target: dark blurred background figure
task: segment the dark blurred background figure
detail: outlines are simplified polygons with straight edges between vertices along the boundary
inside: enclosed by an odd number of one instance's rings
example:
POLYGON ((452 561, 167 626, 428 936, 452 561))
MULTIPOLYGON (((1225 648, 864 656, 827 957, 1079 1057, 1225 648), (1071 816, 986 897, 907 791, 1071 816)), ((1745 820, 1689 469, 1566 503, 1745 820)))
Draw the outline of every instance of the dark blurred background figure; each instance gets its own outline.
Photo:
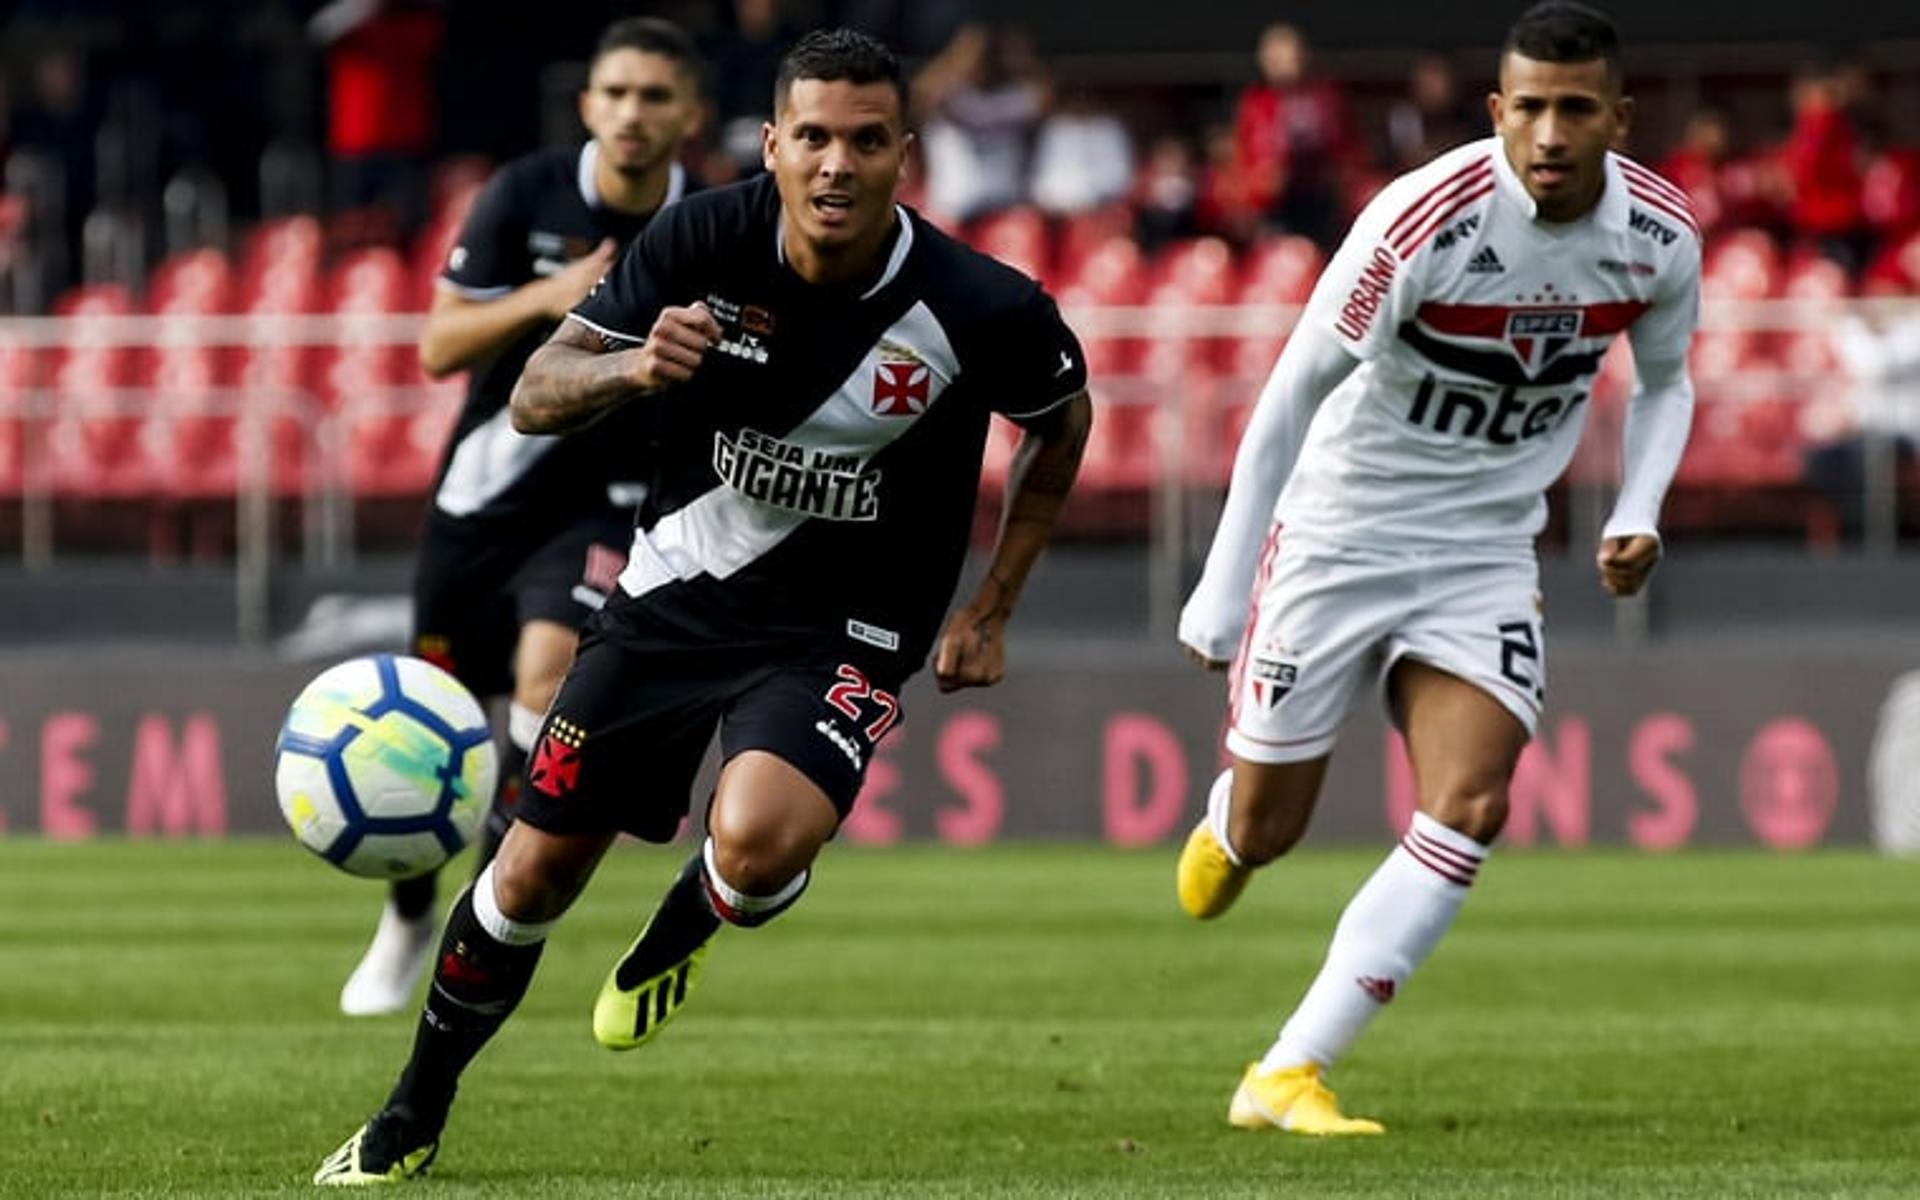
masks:
POLYGON ((921 146, 927 174, 926 206, 934 215, 948 220, 967 221, 1023 202, 1027 197, 1027 171, 1032 140, 1051 102, 1052 85, 1025 32, 1013 28, 965 25, 912 81, 913 105, 921 130, 921 146))
POLYGON ((1490 133, 1489 121, 1483 107, 1472 106, 1463 98, 1451 59, 1439 54, 1425 54, 1416 59, 1409 72, 1406 95, 1392 104, 1387 120, 1390 170, 1401 173, 1431 160, 1441 152, 1490 133))
POLYGON ((444 14, 435 0, 333 0, 312 17, 307 28, 314 42, 323 47, 328 89, 326 143, 329 160, 329 190, 336 238, 345 245, 375 245, 411 237, 423 224, 426 208, 425 170, 436 145, 435 68, 444 29, 444 14))
POLYGON ((1133 194, 1135 236, 1145 250, 1154 250, 1169 242, 1195 235, 1200 181, 1193 148, 1186 139, 1168 132, 1153 140, 1135 186, 1133 194))
POLYGON ((715 138, 714 150, 703 162, 702 177, 714 185, 759 172, 761 168, 761 125, 771 117, 773 92, 780 60, 796 38, 795 30, 785 21, 780 0, 733 0, 731 27, 710 41, 705 54, 710 69, 715 138))
MULTIPOLYGON (((95 100, 99 93, 90 88, 85 61, 77 50, 57 46, 41 53, 31 67, 28 88, 13 116, 9 152, 24 152, 37 162, 33 169, 44 174, 39 187, 58 210, 51 215, 49 234, 59 241, 50 248, 49 283, 56 287, 72 280, 72 266, 81 260, 82 227, 95 202, 95 136, 102 114, 95 100)), ((8 191, 18 186, 9 179, 8 191)))
POLYGON ((1310 49, 1303 33, 1291 25, 1274 24, 1261 33, 1257 51, 1259 80, 1242 91, 1235 117, 1236 168, 1248 191, 1248 200, 1270 229, 1303 235, 1330 249, 1344 226, 1342 189, 1349 171, 1364 154, 1351 126, 1343 93, 1335 82, 1311 73, 1310 49))

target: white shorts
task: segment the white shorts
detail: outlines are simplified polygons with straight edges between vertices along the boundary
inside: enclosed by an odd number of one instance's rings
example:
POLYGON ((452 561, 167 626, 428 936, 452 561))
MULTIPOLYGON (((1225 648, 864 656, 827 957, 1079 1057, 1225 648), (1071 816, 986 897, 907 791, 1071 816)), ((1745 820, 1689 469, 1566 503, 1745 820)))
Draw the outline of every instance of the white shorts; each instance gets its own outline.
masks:
POLYGON ((1262 557, 1249 623, 1231 670, 1226 748, 1242 760, 1273 763, 1313 759, 1330 752, 1362 680, 1374 680, 1383 695, 1388 672, 1403 657, 1411 657, 1462 679, 1498 700, 1533 734, 1545 695, 1545 643, 1537 563, 1531 552, 1471 556, 1458 549, 1368 550, 1328 545, 1289 532, 1283 538, 1276 529, 1262 557))

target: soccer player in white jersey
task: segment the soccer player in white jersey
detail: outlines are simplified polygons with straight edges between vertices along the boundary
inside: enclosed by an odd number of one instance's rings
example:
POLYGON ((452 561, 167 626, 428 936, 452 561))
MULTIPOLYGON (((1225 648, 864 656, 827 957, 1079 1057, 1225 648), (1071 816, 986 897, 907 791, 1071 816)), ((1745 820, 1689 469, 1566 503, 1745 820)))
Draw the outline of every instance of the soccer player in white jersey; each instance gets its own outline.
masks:
POLYGON ((1380 1134, 1380 1123, 1343 1116, 1323 1076, 1433 949, 1456 914, 1506 817, 1508 783, 1544 700, 1544 648, 1534 540, 1546 518, 1545 490, 1574 454, 1600 360, 1616 333, 1629 334, 1639 382, 1626 413, 1623 481, 1596 555, 1601 585, 1618 598, 1639 593, 1660 557, 1657 512, 1684 449, 1693 400, 1685 362, 1698 307, 1699 236, 1682 193, 1644 167, 1610 151, 1630 118, 1615 32, 1606 17, 1580 4, 1549 0, 1521 15, 1507 38, 1489 107, 1497 136, 1459 148, 1391 183, 1362 213, 1323 275, 1260 397, 1233 466, 1229 496, 1201 579, 1181 615, 1179 640, 1211 669, 1231 665, 1227 746, 1231 757, 1178 861, 1181 906, 1201 920, 1224 913, 1254 870, 1290 850, 1306 829, 1342 719, 1374 680, 1406 739, 1418 785, 1418 810, 1402 840, 1346 907, 1320 972, 1264 1057, 1247 1068, 1228 1110, 1232 1125, 1316 1134, 1380 1134))

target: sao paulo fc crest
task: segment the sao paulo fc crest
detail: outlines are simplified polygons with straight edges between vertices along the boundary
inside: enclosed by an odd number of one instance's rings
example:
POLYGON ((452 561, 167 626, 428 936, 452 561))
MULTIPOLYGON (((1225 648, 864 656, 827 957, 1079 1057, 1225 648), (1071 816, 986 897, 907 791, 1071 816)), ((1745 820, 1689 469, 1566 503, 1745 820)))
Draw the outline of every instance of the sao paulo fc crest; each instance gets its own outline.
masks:
POLYGON ((1271 711, 1296 685, 1298 669, 1295 663, 1257 655, 1253 660, 1250 675, 1250 686, 1253 700, 1262 710, 1271 711))

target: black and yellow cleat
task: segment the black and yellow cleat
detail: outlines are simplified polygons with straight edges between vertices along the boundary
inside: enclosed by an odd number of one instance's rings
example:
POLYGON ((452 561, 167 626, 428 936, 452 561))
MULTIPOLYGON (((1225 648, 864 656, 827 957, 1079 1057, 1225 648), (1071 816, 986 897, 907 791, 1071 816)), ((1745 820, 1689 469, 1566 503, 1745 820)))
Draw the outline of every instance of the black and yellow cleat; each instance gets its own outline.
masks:
POLYGON ((325 1159, 313 1175, 312 1182, 319 1186, 364 1186, 397 1183, 424 1177, 437 1154, 439 1136, 421 1133, 391 1110, 383 1110, 364 1125, 340 1147, 325 1159))
POLYGON ((645 969, 636 960, 648 936, 645 930, 610 972, 597 996, 593 1013, 593 1033, 600 1045, 613 1050, 631 1050, 650 1042, 683 1006, 700 976, 712 939, 711 933, 694 948, 659 971, 634 980, 634 972, 645 969))

